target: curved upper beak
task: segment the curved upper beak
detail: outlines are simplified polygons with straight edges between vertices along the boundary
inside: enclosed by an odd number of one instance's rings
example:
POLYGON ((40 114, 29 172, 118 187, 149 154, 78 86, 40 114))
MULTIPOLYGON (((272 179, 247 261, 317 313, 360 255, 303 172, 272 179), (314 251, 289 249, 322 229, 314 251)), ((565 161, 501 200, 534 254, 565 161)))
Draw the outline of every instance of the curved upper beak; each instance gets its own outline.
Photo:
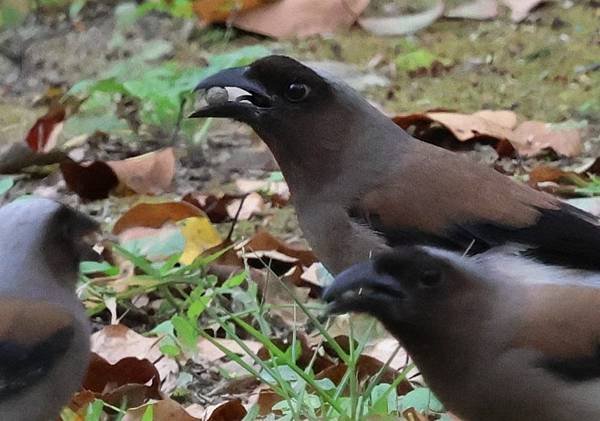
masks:
POLYGON ((238 118, 247 117, 249 112, 258 108, 265 108, 271 105, 271 99, 265 87, 259 82, 248 77, 248 66, 225 69, 201 81, 196 87, 194 91, 207 90, 213 87, 219 87, 223 88, 232 87, 238 88, 248 92, 249 95, 245 95, 234 101, 229 100, 223 103, 215 104, 211 104, 196 111, 189 116, 189 118, 219 117, 238 118))
POLYGON ((395 297, 403 297, 404 293, 401 288, 398 282, 390 275, 377 273, 372 261, 368 261, 351 266, 336 277, 334 281, 323 293, 322 298, 329 303, 328 311, 331 313, 341 313, 349 311, 368 312, 372 310, 372 306, 385 300, 395 297))

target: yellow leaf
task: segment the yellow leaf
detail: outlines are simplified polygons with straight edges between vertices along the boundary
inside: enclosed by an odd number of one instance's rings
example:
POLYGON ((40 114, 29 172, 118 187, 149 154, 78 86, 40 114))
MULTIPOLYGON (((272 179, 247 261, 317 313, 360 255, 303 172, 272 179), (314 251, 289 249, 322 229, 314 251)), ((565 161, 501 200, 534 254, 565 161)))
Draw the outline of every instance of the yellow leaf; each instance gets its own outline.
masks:
POLYGON ((208 218, 203 216, 197 216, 184 219, 178 222, 182 233, 186 241, 184 249, 179 261, 181 264, 188 265, 192 263, 196 258, 206 250, 219 244, 222 242, 221 237, 208 218))

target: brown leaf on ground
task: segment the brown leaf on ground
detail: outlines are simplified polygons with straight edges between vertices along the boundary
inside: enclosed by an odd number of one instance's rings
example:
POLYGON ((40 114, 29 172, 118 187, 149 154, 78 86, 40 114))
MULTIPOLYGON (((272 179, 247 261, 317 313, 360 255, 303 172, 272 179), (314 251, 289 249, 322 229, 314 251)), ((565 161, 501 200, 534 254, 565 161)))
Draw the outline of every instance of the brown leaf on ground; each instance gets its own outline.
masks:
POLYGON ((225 23, 230 16, 234 16, 241 12, 255 8, 259 6, 271 3, 277 0, 244 0, 233 2, 226 0, 194 0, 192 7, 196 14, 206 23, 225 23))
POLYGON ((554 167, 547 165, 540 165, 533 169, 529 174, 528 184, 533 187, 551 194, 564 197, 571 197, 578 196, 576 188, 585 186, 589 180, 588 176, 584 174, 578 174, 573 171, 566 171, 560 168, 554 167))
POLYGON ((216 407, 209 407, 205 416, 205 421, 240 421, 246 416, 247 412, 242 403, 240 399, 234 399, 215 406, 216 407))
MULTIPOLYGON (((227 355, 205 338, 200 338, 198 341, 197 351, 198 350, 197 356, 193 356, 193 360, 198 363, 205 362, 214 362, 226 356, 227 355)), ((214 338, 217 342, 225 347, 232 352, 244 356, 245 352, 241 347, 236 340, 220 338, 214 338)), ((243 343, 256 354, 263 347, 259 342, 248 340, 244 340, 243 343)))
POLYGON ((213 223, 221 223, 227 221, 234 220, 237 215, 237 220, 249 220, 253 215, 262 213, 265 208, 265 202, 260 194, 255 192, 243 195, 235 195, 225 194, 221 196, 188 193, 182 200, 196 206, 204 211, 213 223))
POLYGON ((132 409, 129 409, 123 419, 123 421, 141 421, 146 411, 148 406, 152 406, 153 416, 151 421, 201 421, 203 418, 197 418, 193 416, 177 402, 171 399, 164 399, 132 409))
POLYGON ((182 199, 183 202, 189 203, 204 211, 209 218, 214 223, 220 223, 228 221, 230 217, 227 210, 227 205, 239 197, 236 195, 225 194, 221 196, 217 196, 212 194, 207 195, 198 193, 187 193, 182 199))
POLYGON ((533 169, 529 174, 529 182, 533 185, 543 182, 551 182, 572 184, 576 184, 580 183, 585 184, 585 181, 577 174, 573 172, 565 171, 559 168, 545 165, 540 165, 533 169))
POLYGON ((36 152, 48 152, 56 146, 58 137, 62 130, 64 125, 64 121, 66 117, 66 107, 62 104, 55 102, 50 107, 47 113, 38 119, 28 132, 25 138, 26 143, 30 149, 36 152))
POLYGON ((96 161, 88 163, 77 163, 71 160, 66 160, 60 164, 60 169, 67 186, 72 191, 85 200, 98 200, 107 198, 111 192, 118 186, 119 182, 118 177, 109 165, 101 161, 96 161))
POLYGON ((177 363, 173 360, 164 356, 159 349, 159 343, 161 338, 153 337, 145 337, 137 333, 123 325, 109 325, 94 333, 91 337, 91 350, 112 364, 115 364, 124 358, 131 357, 146 359, 153 362, 160 375, 160 379, 164 382, 170 376, 177 374, 179 370, 177 363))
POLYGON ((100 399, 112 405, 120 406, 125 399, 129 407, 139 406, 151 399, 160 399, 160 376, 154 365, 146 359, 140 359, 133 357, 126 357, 112 364, 93 352, 90 363, 83 385, 83 388, 92 392, 100 399))
POLYGON ((525 19, 534 8, 542 3, 543 3, 547 0, 501 0, 511 11, 511 20, 514 22, 519 22, 525 19))
POLYGON ((89 200, 95 200, 107 198, 111 192, 123 195, 133 192, 139 194, 158 194, 167 190, 171 185, 175 172, 175 156, 172 148, 167 148, 162 150, 149 153, 120 161, 98 161, 78 163, 71 160, 61 163, 60 168, 68 188, 83 198, 89 200))
POLYGON ((168 222, 176 222, 187 218, 199 216, 205 216, 201 210, 189 203, 181 202, 147 203, 141 203, 136 205, 130 209, 118 219, 113 228, 112 233, 118 235, 128 229, 135 227, 159 228, 168 222))
POLYGON ((107 163, 113 170, 121 183, 127 188, 139 194, 151 194, 155 195, 165 192, 170 188, 175 172, 176 159, 174 149, 170 147, 164 149, 148 153, 135 157, 119 161, 108 161, 107 163))
POLYGON ((260 230, 250 239, 236 246, 236 250, 244 250, 246 257, 255 258, 269 258, 275 260, 280 260, 286 262, 299 262, 303 267, 308 267, 318 260, 311 250, 290 246, 265 231, 260 230))
POLYGON ((517 117, 514 112, 506 110, 483 110, 472 114, 434 111, 430 112, 396 116, 392 120, 405 130, 414 128, 414 135, 418 138, 442 146, 447 146, 452 149, 451 139, 461 142, 472 141, 494 141, 496 150, 500 156, 510 155, 513 150, 508 140, 512 133, 512 129, 517 125, 517 117), (439 125, 449 132, 449 136, 439 129, 439 125))
MULTIPOLYGON (((357 364, 358 378, 360 382, 374 376, 384 367, 384 363, 372 357, 365 355, 360 355, 357 364)), ((336 385, 340 383, 348 368, 345 364, 341 363, 331 366, 317 374, 315 378, 319 379, 328 378, 333 381, 336 385)), ((399 372, 389 367, 384 369, 380 379, 381 382, 391 384, 399 374, 399 372)), ((397 391, 399 395, 403 395, 412 390, 412 387, 407 380, 403 380, 397 387, 397 391)))
POLYGON ((283 398, 281 397, 271 389, 263 389, 259 391, 257 402, 259 409, 259 416, 266 416, 272 413, 272 408, 276 403, 280 402, 283 398))
POLYGON ((236 27, 248 31, 276 38, 302 38, 314 35, 330 33, 351 27, 368 4, 370 0, 280 0, 254 9, 242 12, 232 18, 232 24, 236 27))
POLYGON ((551 149, 561 156, 572 157, 579 155, 582 150, 582 142, 580 132, 577 128, 557 128, 550 124, 538 121, 525 121, 518 126, 510 136, 509 140, 521 156, 533 156, 538 154, 545 149, 551 149))
POLYGON ((80 417, 76 421, 84 420, 85 413, 87 409, 88 405, 96 400, 96 394, 88 390, 83 389, 73 395, 69 404, 68 407, 80 417))

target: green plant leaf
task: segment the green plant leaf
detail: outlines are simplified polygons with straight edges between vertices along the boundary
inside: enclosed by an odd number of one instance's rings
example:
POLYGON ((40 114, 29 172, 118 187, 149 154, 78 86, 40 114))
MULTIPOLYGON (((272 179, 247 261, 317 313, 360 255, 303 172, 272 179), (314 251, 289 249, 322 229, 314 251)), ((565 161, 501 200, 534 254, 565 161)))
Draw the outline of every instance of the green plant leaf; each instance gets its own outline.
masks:
POLYGON ((152 404, 147 406, 141 419, 141 421, 153 421, 153 406, 152 404))
POLYGON ((7 176, 3 177, 0 177, 0 196, 1 196, 8 192, 14 185, 14 181, 13 177, 7 176))
POLYGON ((85 421, 100 421, 102 414, 104 406, 104 402, 100 399, 96 399, 87 407, 85 417, 85 421))
POLYGON ((178 315, 173 316, 171 320, 175 329, 176 335, 183 345, 191 349, 195 348, 197 344, 198 335, 197 331, 196 326, 191 323, 188 319, 178 315))
POLYGON ((110 264, 107 262, 83 261, 80 265, 79 269, 82 274, 87 275, 97 273, 103 273, 108 276, 114 276, 119 274, 119 268, 110 264))
POLYGON ((405 409, 413 408, 418 411, 422 412, 423 411, 444 412, 444 408, 442 404, 433 394, 429 388, 416 388, 402 397, 400 402, 401 412, 407 410, 405 409))
POLYGON ((247 272, 243 271, 231 277, 224 282, 222 286, 221 290, 225 290, 229 289, 234 288, 240 285, 246 280, 247 276, 247 272))

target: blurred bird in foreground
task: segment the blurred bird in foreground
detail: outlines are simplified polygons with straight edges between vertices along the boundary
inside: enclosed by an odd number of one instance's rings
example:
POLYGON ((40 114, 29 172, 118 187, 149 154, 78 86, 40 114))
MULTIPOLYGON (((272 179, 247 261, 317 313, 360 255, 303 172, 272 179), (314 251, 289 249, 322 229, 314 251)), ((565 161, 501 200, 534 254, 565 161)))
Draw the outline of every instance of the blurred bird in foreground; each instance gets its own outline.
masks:
POLYGON ((62 407, 68 403, 72 394, 79 389, 88 364, 90 326, 82 305, 74 293, 80 260, 89 258, 93 250, 84 240, 85 236, 97 230, 97 224, 92 219, 68 207, 47 199, 29 198, 18 200, 0 208, 0 260, 2 268, 0 272, 0 419, 9 421, 44 421, 56 419, 62 407))
POLYGON ((323 295, 332 313, 359 312, 372 314, 398 339, 412 357, 427 383, 448 409, 468 421, 533 420, 600 420, 600 287, 600 276, 596 275, 584 280, 570 281, 567 272, 553 271, 555 282, 543 281, 549 277, 547 266, 516 256, 510 257, 489 252, 473 257, 468 257, 435 248, 417 246, 400 248, 385 252, 371 260, 356 264, 340 274, 323 295))

